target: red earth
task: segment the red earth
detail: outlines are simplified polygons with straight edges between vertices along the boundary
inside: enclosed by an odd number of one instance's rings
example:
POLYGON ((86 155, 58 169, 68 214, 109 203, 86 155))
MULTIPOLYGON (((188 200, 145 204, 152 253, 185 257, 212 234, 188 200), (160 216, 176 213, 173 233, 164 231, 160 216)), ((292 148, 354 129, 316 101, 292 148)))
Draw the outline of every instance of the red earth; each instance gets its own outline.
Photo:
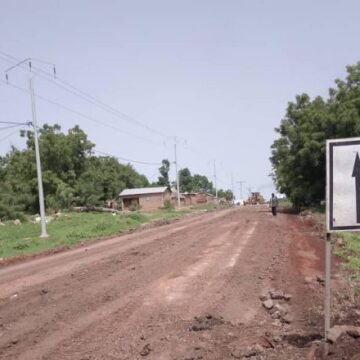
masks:
POLYGON ((173 223, 94 243, 70 251, 45 256, 6 266, 0 269, 0 359, 67 359, 76 360, 127 359, 185 360, 198 359, 236 359, 245 356, 261 359, 317 359, 319 341, 323 334, 323 285, 314 279, 323 273, 323 240, 308 221, 298 215, 280 214, 274 218, 266 206, 250 207, 230 209, 187 218, 173 223), (266 309, 259 297, 271 289, 291 295, 291 300, 274 300, 287 314, 285 318, 279 318, 266 309))

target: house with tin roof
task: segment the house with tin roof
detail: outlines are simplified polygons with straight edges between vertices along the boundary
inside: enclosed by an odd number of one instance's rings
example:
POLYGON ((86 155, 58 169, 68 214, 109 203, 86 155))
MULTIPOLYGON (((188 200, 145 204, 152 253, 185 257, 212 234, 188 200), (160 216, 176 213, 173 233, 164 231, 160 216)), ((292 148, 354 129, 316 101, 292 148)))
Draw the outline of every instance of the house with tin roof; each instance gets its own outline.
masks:
POLYGON ((140 209, 144 211, 152 211, 157 210, 164 207, 166 199, 167 200, 171 201, 171 191, 168 187, 164 186, 165 187, 155 187, 141 188, 127 189, 123 190, 120 194, 120 198, 122 205, 122 210, 129 210, 140 209))

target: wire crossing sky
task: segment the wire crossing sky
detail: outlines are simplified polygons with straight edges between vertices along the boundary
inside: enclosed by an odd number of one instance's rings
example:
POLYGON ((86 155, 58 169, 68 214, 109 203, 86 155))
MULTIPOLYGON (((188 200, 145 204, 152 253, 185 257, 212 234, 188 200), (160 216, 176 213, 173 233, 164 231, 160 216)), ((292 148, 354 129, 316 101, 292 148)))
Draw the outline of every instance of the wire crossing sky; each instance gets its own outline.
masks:
MULTIPOLYGON (((299 93, 306 92, 313 97, 317 95, 327 96, 328 88, 334 85, 334 79, 345 77, 345 67, 360 60, 358 43, 360 2, 354 0, 341 2, 333 0, 291 2, 283 0, 265 1, 162 0, 106 1, 49 1, 3 0, 0 5, 0 121, 27 124, 31 118, 28 82, 29 73, 26 65, 9 73, 9 86, 1 74, 15 62, 26 58, 39 59, 56 65, 56 80, 52 78, 52 67, 33 61, 39 125, 59 123, 64 131, 78 124, 96 145, 96 150, 123 159, 136 159, 135 168, 154 181, 158 176, 158 164, 165 158, 174 161, 174 136, 178 139, 178 157, 180 168, 187 167, 194 173, 204 174, 213 180, 213 162, 215 158, 219 187, 230 188, 232 173, 237 197, 239 193, 238 181, 245 181, 243 191, 248 188, 261 191, 267 196, 273 189, 270 173, 270 147, 276 136, 273 129, 279 125, 288 104, 299 93)), ((0 155, 5 154, 12 146, 24 147, 18 127, 0 130, 0 155)))

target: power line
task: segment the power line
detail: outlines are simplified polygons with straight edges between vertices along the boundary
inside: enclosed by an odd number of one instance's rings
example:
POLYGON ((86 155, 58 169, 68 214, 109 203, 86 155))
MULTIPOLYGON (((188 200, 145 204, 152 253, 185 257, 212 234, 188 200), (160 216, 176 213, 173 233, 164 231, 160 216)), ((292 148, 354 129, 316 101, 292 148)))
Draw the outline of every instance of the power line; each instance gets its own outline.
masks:
MULTIPOLYGON (((76 96, 110 113, 115 116, 119 117, 123 120, 133 123, 161 136, 169 140, 171 137, 161 132, 156 129, 152 128, 121 112, 117 109, 92 96, 59 77, 55 72, 51 74, 39 68, 32 65, 32 68, 41 73, 36 75, 43 79, 76 96), (54 80, 54 75, 56 75, 56 80, 54 80), (63 84, 62 86, 59 82, 63 84), (71 88, 72 90, 68 89, 71 88)), ((184 149, 189 151, 199 156, 204 159, 209 160, 206 155, 201 152, 196 150, 189 146, 185 138, 180 138, 184 141, 181 144, 184 149)), ((12 63, 20 60, 15 57, 0 50, 0 54, 1 54, 9 58, 1 58, 8 62, 12 63), (7 59, 10 58, 11 60, 7 59)), ((126 133, 131 136, 139 138, 139 136, 120 130, 120 132, 126 133)), ((143 140, 148 141, 155 143, 155 142, 148 139, 142 138, 143 140)), ((112 125, 101 123, 104 125, 113 128, 112 125)), ((22 69, 21 65, 25 66, 26 59, 20 66, 22 69)))
POLYGON ((3 127, 0 127, 0 132, 2 130, 6 130, 21 126, 23 126, 23 124, 21 125, 11 125, 3 127))
MULTIPOLYGON (((45 71, 38 67, 29 64, 31 68, 37 71, 36 75, 51 83, 67 92, 88 102, 117 117, 132 123, 167 139, 170 139, 171 137, 123 113, 117 109, 76 87, 67 81, 57 76, 56 71, 54 66, 54 75, 45 71)), ((98 120, 81 112, 68 107, 53 100, 49 99, 37 94, 36 97, 43 101, 44 101, 89 120, 100 124, 111 129, 153 144, 159 145, 160 144, 151 140, 131 133, 104 122, 98 120)), ((186 139, 182 139, 185 143, 181 144, 183 148, 201 157, 201 158, 209 160, 206 155, 190 147, 189 146, 186 139)), ((1 54, 7 57, 7 58, 0 57, 4 61, 14 64, 15 61, 19 63, 19 59, 0 50, 0 54, 1 54)), ((7 84, 24 92, 28 93, 27 90, 13 84, 5 83, 7 84)), ((20 68, 24 69, 26 61, 31 61, 30 58, 22 61, 19 66, 20 68)), ((165 143, 160 146, 166 146, 166 143, 165 143)), ((54 64, 46 62, 48 64, 54 65, 54 64)), ((0 80, 3 84, 5 82, 0 80)))
POLYGON ((4 124, 17 125, 27 125, 31 124, 31 122, 23 123, 18 122, 4 121, 0 121, 0 124, 4 124))
POLYGON ((14 122, 4 121, 0 121, 0 124, 8 124, 8 126, 0 127, 0 131, 2 130, 6 130, 27 125, 27 126, 31 124, 31 122, 25 123, 14 122))
POLYGON ((11 137, 13 135, 19 131, 18 129, 16 130, 13 132, 12 132, 6 136, 0 139, 0 143, 11 137))
MULTIPOLYGON (((67 81, 61 78, 54 71, 56 81, 54 80, 54 76, 43 70, 37 67, 31 66, 36 70, 45 75, 37 74, 42 78, 50 82, 66 91, 87 101, 98 107, 103 109, 105 111, 109 112, 125 121, 132 123, 165 138, 170 139, 171 137, 139 121, 120 111, 114 107, 109 105, 93 96, 76 87, 67 81), (58 82, 62 83, 63 85, 58 84, 58 82), (67 89, 71 88, 72 90, 67 89)), ((10 58, 14 61, 18 61, 20 60, 13 56, 2 51, 0 51, 0 55, 1 54, 10 58)), ((2 58, 7 61, 10 62, 10 60, 2 58)))
POLYGON ((107 156, 115 158, 119 160, 135 163, 145 165, 149 165, 160 166, 161 164, 162 163, 149 162, 134 160, 129 159, 112 155, 101 151, 96 150, 92 150, 96 153, 107 156))
MULTIPOLYGON (((140 140, 148 142, 154 144, 158 146, 167 146, 164 144, 160 144, 149 139, 139 136, 118 128, 114 126, 101 121, 83 113, 77 110, 75 110, 62 104, 50 99, 38 94, 35 94, 36 97, 41 100, 56 106, 62 109, 84 118, 91 121, 102 125, 111 129, 119 132, 136 138, 140 140)), ((6 81, 0 80, 0 83, 14 88, 25 93, 29 93, 28 90, 6 81)))

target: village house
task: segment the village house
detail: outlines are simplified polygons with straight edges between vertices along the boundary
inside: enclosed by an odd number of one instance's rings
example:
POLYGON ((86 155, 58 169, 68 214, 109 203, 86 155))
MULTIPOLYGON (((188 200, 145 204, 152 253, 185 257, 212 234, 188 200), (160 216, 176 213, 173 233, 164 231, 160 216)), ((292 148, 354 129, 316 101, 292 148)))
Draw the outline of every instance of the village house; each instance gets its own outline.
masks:
POLYGON ((188 193, 182 193, 185 198, 185 205, 188 206, 196 206, 204 204, 212 203, 216 203, 216 199, 214 195, 207 193, 201 193, 203 192, 197 193, 190 193, 186 192, 188 193))
POLYGON ((120 198, 122 205, 122 210, 131 210, 140 209, 144 211, 152 211, 157 210, 164 207, 166 200, 171 201, 171 190, 167 186, 163 187, 157 187, 141 188, 127 189, 123 190, 120 194, 120 198))
MULTIPOLYGON (((172 204, 174 207, 178 207, 178 194, 176 188, 172 187, 174 188, 171 188, 171 196, 172 204)), ((179 195, 180 201, 180 205, 181 207, 186 206, 186 201, 184 194, 180 193, 179 195)))

